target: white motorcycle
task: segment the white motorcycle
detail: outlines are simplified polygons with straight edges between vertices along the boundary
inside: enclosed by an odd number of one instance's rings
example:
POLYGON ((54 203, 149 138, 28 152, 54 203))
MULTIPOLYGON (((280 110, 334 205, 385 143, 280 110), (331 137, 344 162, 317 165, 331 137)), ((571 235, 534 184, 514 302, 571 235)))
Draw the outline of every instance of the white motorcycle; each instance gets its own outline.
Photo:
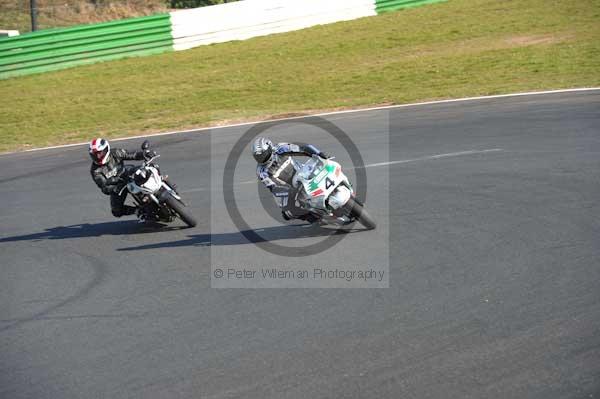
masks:
MULTIPOLYGON (((143 162, 142 165, 134 169, 132 173, 127 177, 127 183, 121 190, 119 194, 122 194, 124 190, 128 190, 135 202, 138 208, 137 213, 139 219, 143 221, 172 222, 175 218, 179 217, 190 227, 195 227, 197 223, 195 219, 187 209, 185 204, 180 196, 168 183, 162 176, 158 165, 152 162, 161 156, 157 155, 143 162)), ((146 151, 149 147, 148 141, 144 141, 142 145, 142 150, 146 151)))
POLYGON ((299 189, 297 200, 300 207, 318 217, 323 223, 341 226, 358 221, 365 227, 372 230, 377 226, 375 221, 364 208, 363 204, 356 198, 354 190, 348 178, 343 172, 340 164, 330 159, 323 159, 315 155, 303 163, 292 157, 292 163, 296 172, 292 179, 292 185, 299 189))

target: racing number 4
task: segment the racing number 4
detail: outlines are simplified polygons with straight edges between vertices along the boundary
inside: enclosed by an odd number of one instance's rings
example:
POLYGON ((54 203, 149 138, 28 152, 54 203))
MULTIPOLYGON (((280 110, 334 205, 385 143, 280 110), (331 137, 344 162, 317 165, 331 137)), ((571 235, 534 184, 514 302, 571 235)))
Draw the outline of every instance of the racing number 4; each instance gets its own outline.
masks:
POLYGON ((335 183, 333 182, 335 181, 333 181, 327 177, 325 181, 325 186, 328 191, 335 183))

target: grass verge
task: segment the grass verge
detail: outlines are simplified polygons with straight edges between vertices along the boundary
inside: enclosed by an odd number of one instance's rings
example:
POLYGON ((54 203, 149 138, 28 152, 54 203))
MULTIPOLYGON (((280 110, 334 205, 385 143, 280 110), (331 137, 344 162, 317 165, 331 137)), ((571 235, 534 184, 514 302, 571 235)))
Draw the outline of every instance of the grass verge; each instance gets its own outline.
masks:
MULTIPOLYGON (((36 0, 38 29, 44 29, 102 22, 113 20, 169 12, 165 0, 129 0, 122 2, 96 0, 94 5, 92 1, 86 0, 36 0)), ((15 29, 23 33, 31 31, 30 10, 30 2, 26 0, 0 0, 0 29, 15 29)))
POLYGON ((177 129, 215 125, 224 121, 241 121, 312 110, 335 109, 533 90, 593 86, 600 86, 600 0, 503 0, 452 0, 444 3, 279 35, 203 47, 183 52, 110 62, 67 70, 0 81, 0 152, 87 140, 94 136, 119 137, 177 129))

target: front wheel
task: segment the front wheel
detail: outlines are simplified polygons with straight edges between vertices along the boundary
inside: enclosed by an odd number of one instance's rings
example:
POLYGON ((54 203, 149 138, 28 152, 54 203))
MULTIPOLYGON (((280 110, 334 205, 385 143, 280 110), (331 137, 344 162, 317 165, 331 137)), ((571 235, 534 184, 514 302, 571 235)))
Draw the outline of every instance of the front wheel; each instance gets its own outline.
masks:
POLYGON ((186 208, 185 205, 169 194, 165 199, 165 204, 171 208, 189 227, 196 227, 197 222, 193 216, 189 212, 186 208))
POLYGON ((370 230, 376 228, 376 222, 366 210, 362 204, 353 198, 350 198, 346 204, 345 207, 350 210, 350 216, 357 219, 363 226, 370 230))

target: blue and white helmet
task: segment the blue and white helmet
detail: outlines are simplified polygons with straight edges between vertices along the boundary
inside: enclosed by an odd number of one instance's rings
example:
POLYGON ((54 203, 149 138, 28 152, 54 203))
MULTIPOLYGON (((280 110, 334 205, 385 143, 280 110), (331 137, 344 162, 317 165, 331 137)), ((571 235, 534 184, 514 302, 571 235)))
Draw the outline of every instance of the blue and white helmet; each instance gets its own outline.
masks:
POLYGON ((258 137, 254 142, 252 148, 252 152, 254 158, 258 164, 265 165, 271 161, 273 153, 274 146, 272 142, 268 139, 263 137, 258 137))

